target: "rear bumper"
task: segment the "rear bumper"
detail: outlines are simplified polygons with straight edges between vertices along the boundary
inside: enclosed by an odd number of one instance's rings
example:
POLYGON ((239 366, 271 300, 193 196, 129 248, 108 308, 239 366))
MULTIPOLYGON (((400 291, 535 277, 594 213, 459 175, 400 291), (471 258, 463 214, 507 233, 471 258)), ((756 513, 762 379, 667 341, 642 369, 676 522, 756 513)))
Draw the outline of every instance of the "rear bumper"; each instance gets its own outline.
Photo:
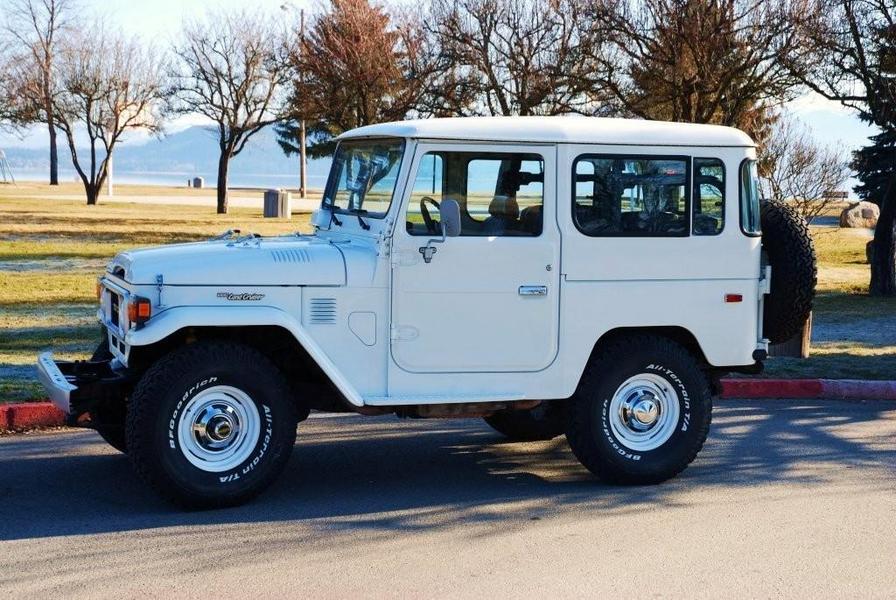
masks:
POLYGON ((94 361, 54 361, 52 353, 47 352, 40 355, 37 362, 38 378, 45 387, 52 403, 65 413, 69 424, 77 424, 81 416, 94 411, 101 403, 114 402, 123 403, 133 384, 133 378, 126 369, 121 368, 118 359, 94 361))

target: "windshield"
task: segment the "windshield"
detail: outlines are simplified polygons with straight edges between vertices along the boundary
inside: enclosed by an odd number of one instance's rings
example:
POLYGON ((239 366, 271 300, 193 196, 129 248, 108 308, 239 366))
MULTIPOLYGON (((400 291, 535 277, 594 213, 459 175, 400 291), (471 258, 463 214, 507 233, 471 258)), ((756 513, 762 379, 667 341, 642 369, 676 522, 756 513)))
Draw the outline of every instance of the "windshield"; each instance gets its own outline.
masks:
POLYGON ((340 143, 335 154, 326 190, 322 202, 322 207, 327 209, 332 208, 337 212, 347 212, 358 213, 375 218, 382 218, 388 212, 397 180, 404 148, 403 140, 365 140, 361 141, 347 141, 340 143))

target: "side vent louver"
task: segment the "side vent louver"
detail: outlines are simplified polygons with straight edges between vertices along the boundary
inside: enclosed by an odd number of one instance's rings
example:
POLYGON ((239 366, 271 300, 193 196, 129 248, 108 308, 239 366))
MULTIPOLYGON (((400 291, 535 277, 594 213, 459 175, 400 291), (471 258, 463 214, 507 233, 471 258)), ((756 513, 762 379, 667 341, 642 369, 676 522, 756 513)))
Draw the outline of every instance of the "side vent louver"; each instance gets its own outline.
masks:
POLYGON ((310 256, 306 250, 302 249, 280 249, 280 250, 271 250, 271 255, 275 263, 307 263, 311 262, 310 256))
POLYGON ((312 298, 309 302, 309 324, 335 324, 337 307, 335 298, 312 298))

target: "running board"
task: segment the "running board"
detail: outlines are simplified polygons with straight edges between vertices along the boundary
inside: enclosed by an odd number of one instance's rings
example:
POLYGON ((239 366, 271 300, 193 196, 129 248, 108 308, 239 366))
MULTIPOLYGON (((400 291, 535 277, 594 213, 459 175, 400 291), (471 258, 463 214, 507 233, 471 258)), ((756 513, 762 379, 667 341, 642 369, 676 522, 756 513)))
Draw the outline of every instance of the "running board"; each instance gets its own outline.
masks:
POLYGON ((378 396, 364 397, 364 405, 375 406, 403 406, 426 405, 471 403, 513 402, 527 399, 524 394, 516 393, 506 393, 508 394, 472 395, 460 395, 416 396, 378 396))

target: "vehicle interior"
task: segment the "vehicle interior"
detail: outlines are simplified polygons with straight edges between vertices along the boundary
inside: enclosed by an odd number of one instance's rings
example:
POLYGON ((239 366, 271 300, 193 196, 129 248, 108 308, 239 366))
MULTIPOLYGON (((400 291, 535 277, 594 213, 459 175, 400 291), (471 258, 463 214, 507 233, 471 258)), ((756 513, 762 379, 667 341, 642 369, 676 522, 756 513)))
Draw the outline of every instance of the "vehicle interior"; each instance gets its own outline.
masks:
POLYGON ((440 234, 439 205, 443 199, 450 198, 457 201, 461 209, 461 236, 539 236, 542 230, 543 189, 544 177, 543 159, 539 155, 516 153, 439 152, 426 154, 421 161, 406 217, 406 229, 412 235, 436 235, 440 234))

